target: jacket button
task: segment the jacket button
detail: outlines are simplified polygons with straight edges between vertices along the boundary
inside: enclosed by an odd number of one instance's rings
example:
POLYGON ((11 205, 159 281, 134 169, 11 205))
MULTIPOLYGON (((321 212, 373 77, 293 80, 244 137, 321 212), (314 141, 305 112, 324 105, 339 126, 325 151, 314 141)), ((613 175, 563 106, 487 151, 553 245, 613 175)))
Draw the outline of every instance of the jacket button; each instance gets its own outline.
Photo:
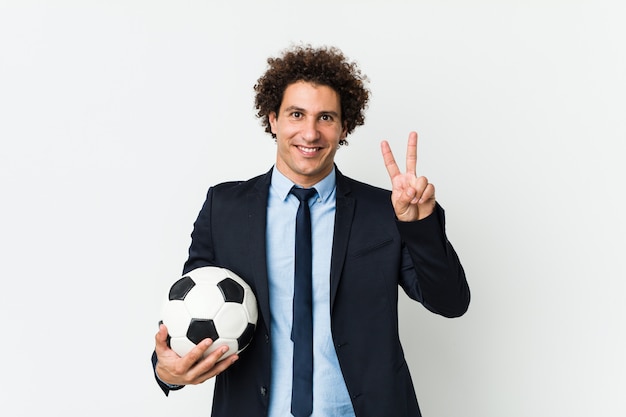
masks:
POLYGON ((262 396, 266 396, 267 394, 267 388, 265 386, 261 386, 263 387, 260 387, 260 392, 262 396))
POLYGON ((269 343, 269 336, 266 332, 265 336, 265 340, 266 344, 269 343))

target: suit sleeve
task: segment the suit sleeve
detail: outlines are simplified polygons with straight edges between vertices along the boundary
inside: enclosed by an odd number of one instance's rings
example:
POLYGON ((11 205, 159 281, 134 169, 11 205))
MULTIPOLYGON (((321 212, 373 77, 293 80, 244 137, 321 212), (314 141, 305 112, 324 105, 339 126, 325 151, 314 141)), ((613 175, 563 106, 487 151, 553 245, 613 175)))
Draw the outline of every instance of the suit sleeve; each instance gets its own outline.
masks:
POLYGON ((211 224, 212 218, 211 214, 213 201, 214 188, 210 188, 207 194, 207 197, 194 224, 193 230, 191 236, 191 244, 189 250, 189 255, 187 260, 184 265, 183 274, 200 267, 214 265, 215 256, 213 243, 212 228, 211 224))
POLYGON ((403 268, 400 285, 410 297, 419 301, 429 310, 445 317, 458 317, 464 314, 468 309, 470 300, 470 292, 464 270, 454 249, 446 237, 445 228, 445 214, 443 208, 437 204, 434 212, 426 218, 415 222, 403 222, 397 221, 397 227, 404 244, 403 255, 403 268))

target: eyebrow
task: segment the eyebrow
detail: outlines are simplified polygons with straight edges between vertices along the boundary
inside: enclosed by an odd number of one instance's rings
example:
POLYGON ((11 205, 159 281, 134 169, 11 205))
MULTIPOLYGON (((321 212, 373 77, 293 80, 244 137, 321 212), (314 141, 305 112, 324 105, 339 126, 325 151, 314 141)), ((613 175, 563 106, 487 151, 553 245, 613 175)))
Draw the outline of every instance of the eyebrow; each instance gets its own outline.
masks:
MULTIPOLYGON (((304 109, 294 105, 293 105, 284 109, 284 113, 295 111, 303 113, 307 113, 308 112, 304 109)), ((337 112, 329 110, 323 110, 317 113, 320 115, 323 114, 328 114, 339 118, 339 114, 337 112)))

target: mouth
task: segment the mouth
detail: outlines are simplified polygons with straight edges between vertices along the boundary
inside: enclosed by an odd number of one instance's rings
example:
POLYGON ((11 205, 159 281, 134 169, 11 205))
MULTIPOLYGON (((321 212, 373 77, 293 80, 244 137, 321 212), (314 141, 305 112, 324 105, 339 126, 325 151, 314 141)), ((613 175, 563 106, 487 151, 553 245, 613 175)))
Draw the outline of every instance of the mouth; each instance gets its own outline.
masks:
POLYGON ((309 147, 298 145, 297 144, 296 148, 302 152, 302 153, 306 154, 311 155, 317 152, 323 148, 319 147, 309 147))

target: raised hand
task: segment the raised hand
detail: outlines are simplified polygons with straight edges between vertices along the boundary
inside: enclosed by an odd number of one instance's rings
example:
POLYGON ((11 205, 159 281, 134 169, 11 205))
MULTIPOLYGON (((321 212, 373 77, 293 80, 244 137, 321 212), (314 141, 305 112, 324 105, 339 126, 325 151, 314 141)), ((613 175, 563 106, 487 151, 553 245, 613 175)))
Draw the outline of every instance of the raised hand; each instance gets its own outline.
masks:
POLYGON ((395 160, 389 144, 386 140, 381 142, 381 148, 383 159, 391 180, 392 186, 392 194, 391 198, 393 207, 397 218, 401 221, 413 221, 420 220, 430 215, 433 211, 435 207, 435 190, 433 184, 429 183, 427 178, 423 176, 418 177, 416 174, 417 158, 417 132, 410 132, 408 140, 406 159, 406 172, 402 174, 395 160))
POLYGON ((155 337, 157 360, 156 372, 161 381, 174 385, 192 385, 199 384, 217 375, 225 370, 238 359, 238 355, 234 354, 219 362, 216 361, 229 349, 225 346, 216 350, 202 359, 204 353, 212 344, 211 339, 206 339, 201 342, 184 356, 180 357, 172 350, 167 345, 167 329, 165 325, 161 324, 158 332, 155 337))

